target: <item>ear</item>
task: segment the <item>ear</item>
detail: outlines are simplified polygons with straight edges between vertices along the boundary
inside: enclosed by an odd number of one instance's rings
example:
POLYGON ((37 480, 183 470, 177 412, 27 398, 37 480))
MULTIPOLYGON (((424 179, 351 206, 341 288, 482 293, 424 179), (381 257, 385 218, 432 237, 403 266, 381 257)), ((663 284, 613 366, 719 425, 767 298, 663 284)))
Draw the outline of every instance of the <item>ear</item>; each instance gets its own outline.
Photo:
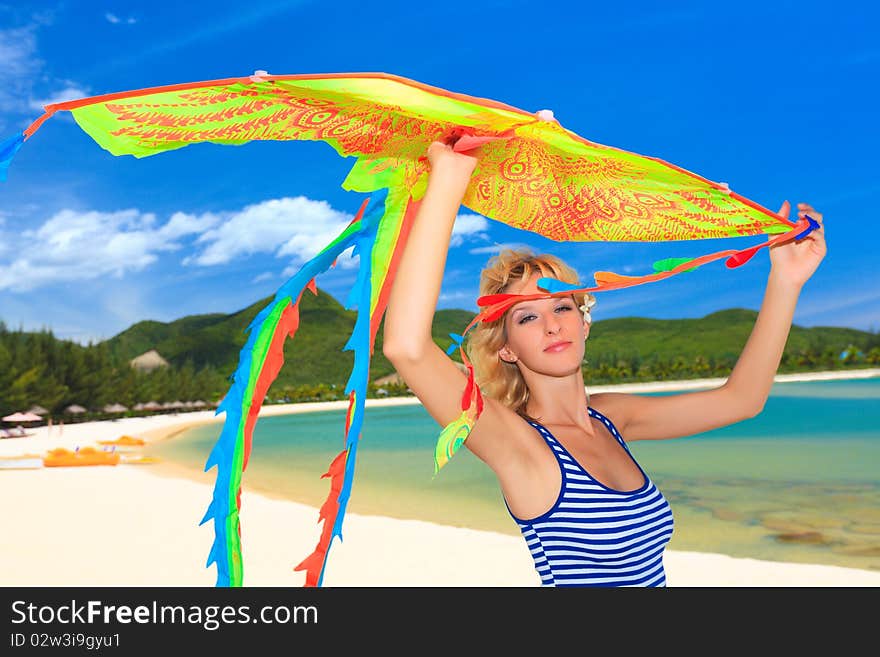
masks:
POLYGON ((517 359, 516 355, 511 352, 506 345, 498 351, 499 358, 503 361, 509 363, 514 363, 517 359))

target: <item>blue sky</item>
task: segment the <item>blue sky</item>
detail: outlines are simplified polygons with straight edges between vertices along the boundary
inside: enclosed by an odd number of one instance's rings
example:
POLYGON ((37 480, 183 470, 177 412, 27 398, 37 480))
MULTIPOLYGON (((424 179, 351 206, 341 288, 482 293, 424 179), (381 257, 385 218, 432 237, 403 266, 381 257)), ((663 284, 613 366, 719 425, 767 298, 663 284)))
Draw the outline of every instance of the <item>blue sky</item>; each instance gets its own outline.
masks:
MULTIPOLYGON (((880 49, 874 32, 880 13, 866 2, 627 2, 618 9, 608 2, 261 2, 48 2, 28 0, 0 7, 0 139, 17 133, 39 116, 45 103, 153 86, 247 75, 260 68, 274 74, 384 72, 533 111, 550 108, 563 126, 592 141, 659 158, 719 182, 775 212, 784 201, 809 203, 825 215, 828 255, 801 294, 794 324, 880 330, 880 287, 874 280, 878 251, 869 222, 876 220, 880 142, 877 120, 880 49)), ((99 148, 63 111, 48 121, 20 150, 0 191, 0 317, 10 328, 51 329, 55 335, 84 343, 109 338, 141 319, 168 321, 190 314, 236 311, 272 293, 351 219, 364 197, 340 188, 351 163, 320 142, 256 142, 238 147, 201 144, 149 158, 115 157, 99 148)), ((462 210, 454 234, 438 307, 475 310, 479 270, 503 245, 528 245, 563 257, 590 283, 595 270, 645 275, 657 259, 694 256, 764 242, 765 236, 663 243, 557 243, 462 210)), ((729 271, 721 260, 664 281, 599 294, 593 317, 696 318, 731 306, 759 310, 769 269, 767 249, 741 267, 729 271)), ((343 304, 355 276, 357 259, 346 255, 316 283, 343 304)))

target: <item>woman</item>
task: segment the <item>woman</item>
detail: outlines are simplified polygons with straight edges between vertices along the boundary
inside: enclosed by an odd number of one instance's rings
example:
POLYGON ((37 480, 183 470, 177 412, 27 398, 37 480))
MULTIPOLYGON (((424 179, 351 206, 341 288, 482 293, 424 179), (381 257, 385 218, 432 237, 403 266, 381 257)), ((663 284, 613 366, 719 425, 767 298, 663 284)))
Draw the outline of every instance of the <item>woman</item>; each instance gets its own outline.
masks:
MULTIPOLYGON (((475 329, 469 344, 478 384, 487 390, 483 408, 464 444, 496 473, 508 510, 522 531, 543 586, 665 586, 662 554, 672 534, 672 515, 667 501, 630 454, 625 441, 666 439, 694 435, 759 415, 769 395, 789 331, 800 290, 826 254, 822 216, 806 204, 799 204, 799 215, 810 214, 821 226, 801 240, 770 247, 771 269, 763 304, 748 342, 725 384, 715 389, 661 397, 616 393, 587 394, 581 369, 585 342, 589 336, 591 295, 543 298, 512 305, 500 319, 475 329)), ((443 427, 459 417, 466 376, 431 338, 432 321, 441 285, 453 224, 477 160, 476 154, 456 153, 451 143, 434 142, 428 150, 429 182, 399 264, 385 316, 383 352, 431 415, 443 427)), ((481 276, 481 293, 538 294, 537 280, 544 275, 577 284, 576 273, 557 258, 507 250, 492 260, 481 276)), ((784 202, 779 214, 788 218, 789 204, 784 202)))

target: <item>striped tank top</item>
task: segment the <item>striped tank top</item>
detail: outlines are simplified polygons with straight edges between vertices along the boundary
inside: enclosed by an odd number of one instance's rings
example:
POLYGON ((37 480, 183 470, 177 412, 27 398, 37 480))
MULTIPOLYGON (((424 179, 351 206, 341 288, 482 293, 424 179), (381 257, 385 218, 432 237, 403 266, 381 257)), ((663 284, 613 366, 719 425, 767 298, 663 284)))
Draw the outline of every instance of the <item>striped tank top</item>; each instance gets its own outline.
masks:
POLYGON ((545 514, 529 520, 517 518, 508 507, 508 511, 518 525, 530 551, 542 586, 666 586, 663 552, 673 533, 673 517, 670 505, 634 458, 613 423, 599 412, 588 406, 589 415, 602 421, 636 464, 645 479, 643 485, 634 491, 620 491, 607 487, 592 477, 542 425, 530 421, 552 450, 560 466, 562 477, 561 490, 555 503, 545 514))

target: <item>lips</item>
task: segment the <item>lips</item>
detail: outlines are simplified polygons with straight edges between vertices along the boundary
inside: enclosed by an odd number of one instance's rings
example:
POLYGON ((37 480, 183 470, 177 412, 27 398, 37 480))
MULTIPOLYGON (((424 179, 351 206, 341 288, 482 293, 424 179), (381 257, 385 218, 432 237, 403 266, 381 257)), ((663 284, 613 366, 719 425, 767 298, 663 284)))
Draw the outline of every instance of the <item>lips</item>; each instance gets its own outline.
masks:
POLYGON ((550 345, 543 350, 546 352, 553 352, 553 353, 561 351, 565 349, 571 345, 571 342, 567 341, 560 341, 550 345))

